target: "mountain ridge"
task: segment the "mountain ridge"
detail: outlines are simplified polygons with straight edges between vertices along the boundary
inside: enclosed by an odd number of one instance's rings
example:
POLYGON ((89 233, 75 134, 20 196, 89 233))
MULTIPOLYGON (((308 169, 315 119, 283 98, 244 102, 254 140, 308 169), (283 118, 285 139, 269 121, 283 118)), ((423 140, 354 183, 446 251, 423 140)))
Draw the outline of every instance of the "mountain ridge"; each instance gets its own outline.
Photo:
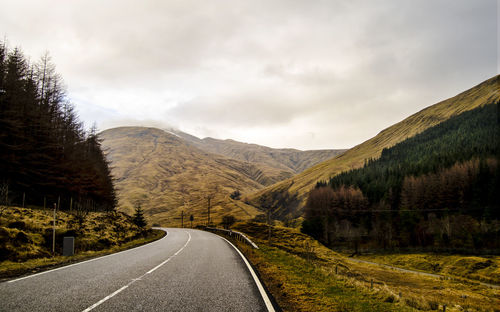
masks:
POLYGON ((258 144, 241 142, 231 139, 224 140, 207 137, 201 139, 189 134, 173 129, 168 130, 187 140, 190 143, 202 150, 212 153, 243 161, 254 162, 265 164, 271 167, 293 172, 294 174, 299 173, 316 163, 332 158, 346 151, 348 149, 334 149, 302 150, 291 148, 272 148, 258 144))
MULTIPOLYGON (((217 218, 230 213, 241 219, 252 218, 261 212, 257 209, 242 202, 229 199, 229 195, 236 190, 245 193, 252 192, 292 176, 294 172, 286 166, 279 167, 253 161, 247 161, 231 158, 222 154, 211 153, 197 147, 185 139, 188 134, 150 127, 129 127, 125 126, 105 130, 100 134, 112 165, 112 170, 116 180, 120 209, 130 214, 138 203, 142 205, 147 216, 158 223, 170 224, 183 212, 194 213, 200 216, 206 215, 207 197, 212 197, 212 214, 217 218)), ((305 153, 300 160, 307 164, 310 153, 305 153)), ((275 151, 272 149, 259 146, 260 150, 275 151)), ((328 157, 328 151, 319 156, 328 157)), ((220 140, 213 139, 220 145, 220 140)), ((193 135, 191 140, 197 139, 193 135)))

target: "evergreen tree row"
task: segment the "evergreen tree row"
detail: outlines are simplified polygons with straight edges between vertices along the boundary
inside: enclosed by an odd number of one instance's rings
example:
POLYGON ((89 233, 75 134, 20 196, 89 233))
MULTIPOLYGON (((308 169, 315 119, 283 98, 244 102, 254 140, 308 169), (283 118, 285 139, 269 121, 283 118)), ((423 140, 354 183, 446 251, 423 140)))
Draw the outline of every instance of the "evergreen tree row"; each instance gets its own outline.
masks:
POLYGON ((363 242, 373 247, 409 247, 414 246, 431 247, 500 248, 499 234, 500 206, 496 192, 500 187, 500 167, 498 163, 499 148, 498 103, 493 103, 461 114, 383 151, 379 159, 367 161, 364 167, 339 174, 326 182, 319 182, 314 190, 310 193, 306 208, 306 218, 302 229, 328 244, 350 241, 357 245, 363 242))
POLYGON ((0 42, 0 198, 0 203, 20 205, 25 202, 30 205, 45 206, 58 201, 62 209, 73 209, 109 211, 116 207, 116 198, 110 169, 94 126, 89 132, 85 131, 65 93, 61 77, 57 73, 47 54, 42 57, 39 62, 30 63, 18 48, 9 51, 5 43, 0 42))

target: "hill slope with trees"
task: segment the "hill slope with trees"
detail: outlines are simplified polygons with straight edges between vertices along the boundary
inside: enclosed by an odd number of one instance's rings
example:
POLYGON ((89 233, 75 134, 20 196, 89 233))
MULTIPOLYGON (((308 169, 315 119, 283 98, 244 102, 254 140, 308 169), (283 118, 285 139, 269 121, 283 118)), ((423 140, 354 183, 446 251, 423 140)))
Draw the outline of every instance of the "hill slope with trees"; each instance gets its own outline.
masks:
POLYGON ((442 101, 414 114, 400 122, 382 131, 376 136, 332 159, 316 165, 293 177, 265 188, 248 196, 250 203, 257 207, 265 206, 272 209, 274 217, 279 219, 296 218, 303 215, 308 192, 313 189, 318 181, 327 181, 332 177, 344 171, 361 167, 365 164, 366 160, 379 158, 384 148, 388 148, 429 128, 439 124, 458 114, 498 101, 500 97, 498 90, 500 83, 500 76, 497 75, 468 90, 461 93, 449 99, 442 101))
POLYGON ((4 42, 0 45, 0 204, 24 206, 28 205, 43 206, 56 202, 66 209, 75 209, 101 211, 112 211, 115 207, 116 201, 112 178, 108 163, 101 147, 101 143, 94 126, 89 132, 85 131, 65 93, 61 77, 57 74, 49 56, 45 54, 38 63, 30 63, 18 48, 9 51, 4 42))
POLYGON ((315 190, 310 192, 307 203, 303 230, 313 235, 328 245, 347 241, 381 247, 422 247, 468 249, 498 249, 500 245, 499 234, 500 202, 496 193, 500 186, 498 108, 498 102, 467 111, 383 151, 378 160, 368 160, 364 167, 342 173, 325 182, 318 183, 315 190))

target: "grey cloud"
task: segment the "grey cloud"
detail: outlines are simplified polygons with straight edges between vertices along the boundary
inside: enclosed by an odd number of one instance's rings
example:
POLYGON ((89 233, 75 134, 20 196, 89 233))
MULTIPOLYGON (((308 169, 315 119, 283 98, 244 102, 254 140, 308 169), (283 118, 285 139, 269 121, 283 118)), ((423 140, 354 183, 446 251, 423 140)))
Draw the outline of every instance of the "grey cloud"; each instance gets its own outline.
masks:
POLYGON ((298 103, 287 95, 279 95, 271 90, 260 90, 254 93, 228 95, 221 97, 204 97, 196 98, 188 102, 182 103, 168 111, 167 114, 185 123, 202 124, 213 127, 256 127, 269 124, 278 125, 285 124, 291 121, 295 116, 300 115, 306 111, 307 107, 298 103))
POLYGON ((139 120, 142 125, 167 123, 213 135, 237 130, 248 142, 270 142, 270 137, 281 144, 285 127, 289 127, 290 147, 310 146, 312 140, 322 147, 328 144, 355 145, 383 128, 424 107, 451 96, 497 73, 497 4, 495 0, 471 0, 317 1, 223 1, 137 1, 131 0, 103 1, 97 0, 60 2, 5 0, 0 11, 0 28, 15 45, 19 45, 35 58, 48 49, 68 85, 70 98, 72 92, 88 124, 94 119, 106 127, 139 120), (303 133, 315 133, 314 140, 303 133))

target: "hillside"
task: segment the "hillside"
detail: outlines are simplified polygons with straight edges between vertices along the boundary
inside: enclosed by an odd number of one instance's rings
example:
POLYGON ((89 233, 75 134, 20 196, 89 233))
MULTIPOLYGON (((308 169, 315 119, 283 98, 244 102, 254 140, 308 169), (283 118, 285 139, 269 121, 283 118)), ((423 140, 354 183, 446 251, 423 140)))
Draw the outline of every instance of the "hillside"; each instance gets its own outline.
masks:
POLYGON ((112 170, 118 190, 119 206, 124 212, 132 213, 135 202, 141 202, 151 222, 163 224, 180 223, 179 216, 183 210, 188 217, 193 214, 197 222, 206 222, 208 201, 207 196, 213 196, 211 216, 218 221, 225 214, 232 214, 241 219, 253 218, 259 211, 255 208, 237 200, 230 199, 229 195, 236 190, 245 193, 251 193, 280 181, 291 177, 299 170, 309 165, 334 156, 341 151, 331 150, 312 151, 286 150, 276 150, 271 148, 228 140, 224 141, 208 138, 202 140, 188 134, 176 130, 166 131, 153 128, 131 127, 122 127, 103 131, 100 137, 112 163, 112 170))
MULTIPOLYGON (((273 179, 262 174, 262 170, 251 164, 209 154, 187 144, 180 138, 170 133, 154 128, 130 127, 122 127, 104 131, 99 135, 103 140, 103 145, 108 151, 108 156, 112 163, 112 172, 116 179, 120 209, 131 214, 135 204, 140 202, 150 221, 161 224, 180 222, 173 219, 180 217, 183 209, 188 217, 192 213, 196 222, 205 222, 207 217, 207 195, 212 197, 212 217, 219 218, 224 214, 229 212, 241 219, 251 218, 258 213, 257 209, 229 199, 229 194, 237 189, 243 192, 252 192, 263 187, 259 180, 273 179), (223 208, 220 201, 227 201, 223 208)), ((267 168, 269 172, 275 169, 267 168)))
POLYGON ((346 151, 342 149, 301 151, 296 149, 276 149, 255 144, 244 143, 232 140, 222 140, 211 138, 200 139, 191 135, 179 131, 171 130, 194 146, 209 153, 218 154, 237 160, 262 164, 272 168, 276 168, 291 173, 290 177, 295 174, 299 173, 312 166, 321 162, 332 158, 346 151))
POLYGON ((339 174, 329 180, 328 185, 318 185, 308 196, 302 230, 316 238, 327 246, 352 245, 352 241, 357 240, 357 248, 415 247, 435 250, 470 252, 477 250, 500 250, 500 243, 496 234, 500 217, 497 191, 500 187, 500 174, 497 157, 499 153, 498 137, 497 102, 464 112, 399 143, 388 149, 384 149, 380 158, 368 161, 363 167, 339 174), (342 230, 337 224, 343 224, 342 230))
POLYGON ((495 76, 474 87, 455 96, 431 106, 382 131, 376 136, 338 156, 314 166, 295 176, 259 191, 249 196, 251 204, 257 206, 265 205, 274 207, 275 217, 281 218, 302 216, 303 208, 307 194, 320 179, 326 181, 331 177, 343 171, 361 167, 367 159, 380 157, 382 150, 392 146, 448 119, 459 114, 498 100, 500 98, 498 91, 500 80, 500 76, 495 76))
POLYGON ((135 225, 131 217, 119 212, 91 212, 87 214, 75 211, 64 211, 58 210, 55 231, 55 254, 52 253, 53 227, 54 216, 53 211, 43 209, 0 206, 0 279, 34 272, 63 264, 67 264, 135 247, 163 237, 164 232, 156 230, 142 230, 135 225), (63 238, 68 236, 75 237, 74 256, 63 256, 63 238))

